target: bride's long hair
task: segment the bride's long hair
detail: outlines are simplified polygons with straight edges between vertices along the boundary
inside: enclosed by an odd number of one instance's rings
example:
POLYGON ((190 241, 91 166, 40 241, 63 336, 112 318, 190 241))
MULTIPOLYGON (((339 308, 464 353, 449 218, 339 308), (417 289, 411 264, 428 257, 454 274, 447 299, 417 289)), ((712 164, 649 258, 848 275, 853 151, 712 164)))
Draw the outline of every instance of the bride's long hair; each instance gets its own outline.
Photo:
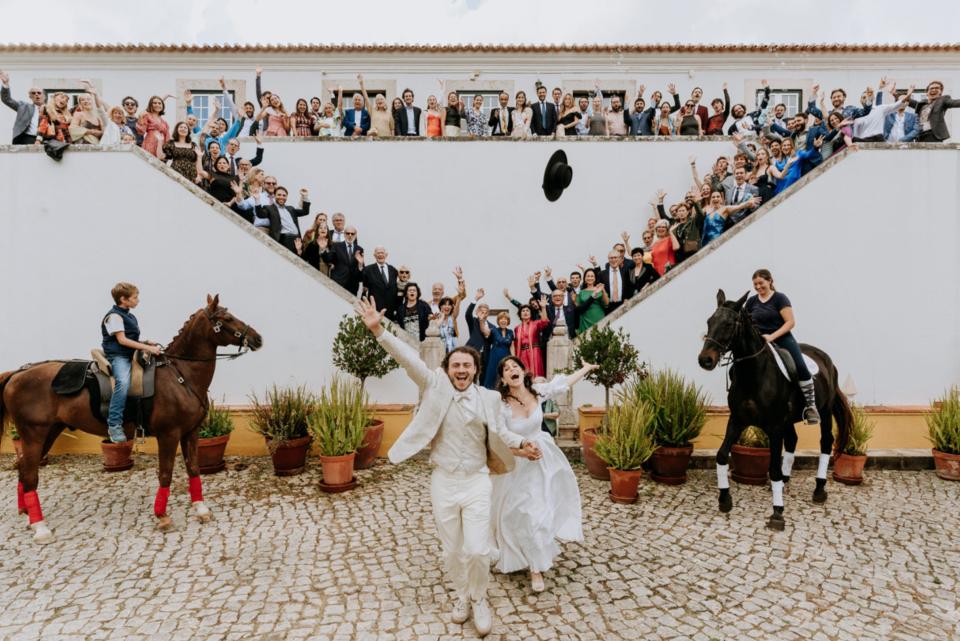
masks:
POLYGON ((506 364, 510 362, 516 363, 524 372, 523 379, 524 387, 536 398, 540 397, 532 387, 532 375, 526 369, 522 361, 514 355, 510 355, 503 358, 499 363, 497 369, 497 379, 498 381, 497 388, 501 395, 503 401, 505 402, 511 397, 519 403, 520 401, 510 393, 510 387, 504 383, 503 376, 503 371, 506 364))

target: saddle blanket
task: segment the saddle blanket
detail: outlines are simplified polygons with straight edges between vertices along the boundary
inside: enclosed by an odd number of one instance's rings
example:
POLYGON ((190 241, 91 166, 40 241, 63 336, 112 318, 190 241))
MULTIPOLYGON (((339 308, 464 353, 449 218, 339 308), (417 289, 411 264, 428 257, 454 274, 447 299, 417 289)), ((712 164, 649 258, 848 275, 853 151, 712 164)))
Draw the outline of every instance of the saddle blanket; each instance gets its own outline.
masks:
MULTIPOLYGON (((782 357, 780 352, 773 343, 769 343, 768 346, 773 354, 779 369, 787 380, 790 380, 790 375, 787 367, 782 357)), ((815 376, 819 373, 819 368, 815 361, 807 355, 803 353, 804 362, 812 377, 815 376)))

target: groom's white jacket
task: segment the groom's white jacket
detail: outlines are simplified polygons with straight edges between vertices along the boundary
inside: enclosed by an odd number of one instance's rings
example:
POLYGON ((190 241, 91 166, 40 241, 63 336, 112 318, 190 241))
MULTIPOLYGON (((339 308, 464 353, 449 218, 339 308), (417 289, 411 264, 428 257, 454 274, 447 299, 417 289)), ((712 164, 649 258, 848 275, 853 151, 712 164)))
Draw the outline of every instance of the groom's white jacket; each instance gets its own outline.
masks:
MULTIPOLYGON (((404 461, 431 444, 454 400, 456 392, 446 372, 441 368, 430 370, 416 351, 385 329, 377 339, 387 352, 394 357, 420 389, 423 396, 414 418, 388 452, 388 459, 395 464, 404 461)), ((487 428, 487 466, 491 473, 503 473, 511 471, 515 465, 514 457, 509 448, 520 448, 523 438, 507 429, 502 409, 502 400, 499 393, 479 387, 480 399, 487 428)))

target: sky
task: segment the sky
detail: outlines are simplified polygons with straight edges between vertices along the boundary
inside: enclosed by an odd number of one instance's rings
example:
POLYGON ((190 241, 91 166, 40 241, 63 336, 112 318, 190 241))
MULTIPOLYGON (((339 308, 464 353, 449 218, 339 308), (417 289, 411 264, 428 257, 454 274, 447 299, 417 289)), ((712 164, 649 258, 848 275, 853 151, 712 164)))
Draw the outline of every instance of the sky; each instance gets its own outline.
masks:
POLYGON ((464 43, 817 43, 824 42, 871 43, 960 42, 960 3, 956 0, 927 0, 914 4, 893 0, 657 0, 389 0, 285 2, 281 0, 163 0, 154 3, 95 0, 45 0, 42 10, 23 0, 0 0, 0 43, 42 42, 46 43, 115 42, 210 44, 221 43, 426 43, 437 44, 464 43))

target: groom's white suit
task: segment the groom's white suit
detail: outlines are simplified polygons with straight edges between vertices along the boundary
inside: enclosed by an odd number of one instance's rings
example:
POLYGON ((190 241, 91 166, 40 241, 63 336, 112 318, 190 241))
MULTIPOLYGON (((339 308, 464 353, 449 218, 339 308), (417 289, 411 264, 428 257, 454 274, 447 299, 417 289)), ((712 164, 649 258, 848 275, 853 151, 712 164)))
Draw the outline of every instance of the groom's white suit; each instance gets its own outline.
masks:
POLYGON ((434 514, 443 549, 445 567, 459 597, 476 602, 484 599, 489 578, 491 543, 490 509, 492 488, 489 472, 509 472, 514 466, 514 458, 509 448, 522 448, 524 438, 507 430, 499 394, 472 384, 463 393, 456 390, 444 369, 429 370, 415 350, 387 331, 383 331, 378 338, 383 347, 393 356, 422 391, 422 399, 415 417, 389 451, 390 462, 399 463, 431 445, 430 461, 433 466, 431 493, 434 514))

